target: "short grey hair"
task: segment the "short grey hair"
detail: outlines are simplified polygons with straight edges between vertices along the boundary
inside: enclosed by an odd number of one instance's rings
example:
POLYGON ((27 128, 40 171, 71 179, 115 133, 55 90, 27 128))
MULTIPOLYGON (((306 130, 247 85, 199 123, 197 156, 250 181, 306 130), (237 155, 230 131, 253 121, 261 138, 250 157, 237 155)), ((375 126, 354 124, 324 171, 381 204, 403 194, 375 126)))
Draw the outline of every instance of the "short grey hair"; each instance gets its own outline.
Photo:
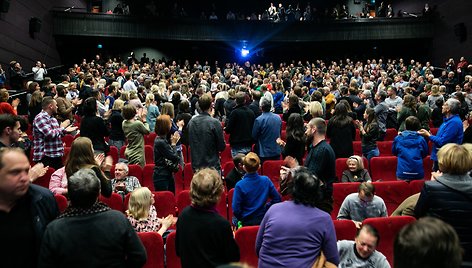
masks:
POLYGON ((100 193, 101 184, 99 179, 96 174, 92 169, 80 169, 71 176, 68 180, 68 195, 70 199, 71 203, 73 207, 89 208, 95 203, 100 193))
POLYGON ((121 165, 123 166, 123 168, 127 174, 129 173, 129 169, 128 165, 124 162, 119 162, 115 164, 115 168, 116 170, 116 166, 121 165))
POLYGON ((460 110, 461 104, 459 100, 453 98, 449 98, 446 102, 446 103, 449 107, 449 109, 451 114, 459 114, 460 110))

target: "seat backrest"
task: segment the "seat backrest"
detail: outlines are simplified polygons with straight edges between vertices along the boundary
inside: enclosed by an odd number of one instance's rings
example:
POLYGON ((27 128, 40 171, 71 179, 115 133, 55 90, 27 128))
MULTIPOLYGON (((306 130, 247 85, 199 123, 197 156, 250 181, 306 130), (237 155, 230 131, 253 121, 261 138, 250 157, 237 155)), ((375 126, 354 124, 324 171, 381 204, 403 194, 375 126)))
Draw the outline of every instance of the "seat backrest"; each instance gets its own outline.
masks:
POLYGON ((377 145, 379 150, 380 156, 391 156, 393 155, 392 152, 393 141, 391 140, 388 140, 384 141, 377 141, 377 145))
POLYGON ((356 235, 357 229, 353 221, 351 220, 333 220, 334 225, 336 233, 336 237, 338 241, 341 240, 354 240, 354 239, 356 235))
POLYGON ((148 187, 151 191, 155 191, 153 179, 154 168, 154 164, 146 164, 143 169, 142 174, 142 180, 140 180, 141 186, 146 187, 148 187))
POLYGON ((386 134, 384 140, 387 141, 393 141, 396 136, 398 135, 398 131, 394 128, 390 128, 386 130, 386 134))
POLYGON ((233 214, 232 205, 233 198, 234 194, 234 188, 227 193, 228 209, 228 218, 230 223, 232 223, 233 214))
POLYGON ((394 267, 393 258, 393 244, 396 236, 399 231, 406 225, 410 224, 416 220, 414 217, 408 216, 397 216, 393 217, 371 218, 363 220, 363 225, 368 224, 376 228, 379 232, 380 240, 377 246, 377 250, 384 254, 392 267, 394 267))
POLYGON ((120 148, 120 152, 119 157, 123 159, 126 159, 125 155, 125 151, 127 146, 125 146, 127 145, 123 146, 120 148))
POLYGON ((65 145, 64 147, 71 147, 71 145, 75 138, 74 136, 70 134, 67 134, 62 137, 62 140, 65 145))
POLYGON ((361 141, 357 140, 353 141, 353 154, 356 155, 360 155, 361 157, 362 153, 362 148, 361 141))
POLYGON ((139 232, 138 235, 142 242, 146 250, 147 256, 147 260, 143 268, 164 268, 164 245, 162 237, 156 232, 139 232))
POLYGON ((419 193, 421 192, 423 187, 426 180, 413 180, 409 182, 410 195, 415 195, 413 194, 419 193))
POLYGON ((229 144, 226 144, 226 147, 223 152, 220 153, 220 157, 221 163, 225 163, 229 161, 232 161, 231 148, 229 144))
POLYGON ((240 263, 247 264, 251 267, 258 267, 258 259, 255 248, 255 244, 257 235, 259 228, 259 226, 249 226, 247 227, 243 227, 237 230, 235 234, 235 240, 240 250, 240 263))
POLYGON ((395 156, 385 156, 381 157, 375 157, 371 158, 370 163, 370 168, 372 181, 379 181, 377 180, 386 181, 396 181, 397 157, 395 156))
POLYGON ((262 175, 268 176, 269 178, 277 189, 280 188, 280 171, 281 167, 284 163, 284 160, 268 160, 263 163, 262 168, 262 175))
POLYGON ((333 186, 333 200, 334 198, 333 207, 333 211, 331 212, 331 216, 333 220, 336 219, 339 212, 339 210, 343 202, 347 195, 358 192, 358 190, 360 183, 354 183, 350 182, 352 183, 334 183, 333 186))
POLYGON ((233 161, 229 161, 225 163, 224 162, 222 168, 223 172, 223 176, 226 178, 231 171, 234 167, 234 163, 233 161))
POLYGON ((49 184, 51 177, 51 176, 55 171, 55 169, 49 166, 45 174, 42 176, 36 179, 33 183, 40 186, 47 188, 49 188, 49 184))
POLYGON ((154 131, 155 130, 150 130, 153 131, 148 134, 144 136, 145 145, 147 145, 154 146, 154 142, 157 135, 154 131))
POLYGON ((72 147, 64 147, 64 152, 62 157, 62 161, 63 165, 65 165, 67 160, 68 155, 70 154, 71 148, 72 147))
POLYGON ((180 257, 178 257, 176 253, 175 244, 176 232, 172 232, 167 236, 166 241, 166 249, 165 253, 166 257, 166 268, 181 268, 181 264, 180 257))
POLYGON ((375 187, 375 194, 383 199, 387 208, 388 215, 391 215, 404 200, 410 196, 410 189, 408 183, 404 181, 386 181, 382 182, 374 182, 373 184, 375 187))
POLYGON ((68 201, 66 197, 62 195, 57 195, 57 193, 54 197, 58 206, 60 212, 62 213, 68 206, 68 201))
POLYGON ((119 211, 123 213, 125 212, 124 206, 123 199, 121 195, 116 193, 112 193, 112 195, 108 198, 101 195, 99 197, 99 201, 104 203, 106 204, 112 209, 119 211))
MULTIPOLYGON (((335 163, 336 175, 338 182, 341 182, 342 176, 343 171, 348 169, 347 162, 348 158, 337 158, 335 163)), ((365 169, 369 170, 368 165, 368 160, 364 157, 362 157, 363 162, 364 166, 365 169)))
POLYGON ((153 146, 149 145, 145 145, 145 160, 146 164, 154 164, 154 157, 153 146))
MULTIPOLYGON (((135 164, 132 164, 128 165, 128 175, 136 177, 140 182, 141 186, 143 182, 143 171, 141 167, 141 166, 135 164)), ((110 171, 112 179, 113 178, 115 177, 114 171, 115 173, 115 165, 113 165, 110 171)))
POLYGON ((423 159, 424 178, 424 179, 429 180, 431 179, 432 169, 433 164, 432 160, 431 160, 429 155, 424 158, 423 159))
POLYGON ((154 193, 155 205, 157 212, 157 216, 160 218, 165 217, 171 214, 175 216, 176 212, 176 203, 175 198, 173 193, 169 191, 159 191, 157 192, 152 192, 154 193))
POLYGON ((190 189, 190 185, 194 174, 193 171, 191 164, 192 163, 186 163, 183 172, 183 188, 184 190, 188 190, 190 189))
POLYGON ((109 154, 113 159, 113 163, 116 164, 118 162, 119 158, 119 153, 117 147, 113 146, 110 146, 110 149, 109 154))

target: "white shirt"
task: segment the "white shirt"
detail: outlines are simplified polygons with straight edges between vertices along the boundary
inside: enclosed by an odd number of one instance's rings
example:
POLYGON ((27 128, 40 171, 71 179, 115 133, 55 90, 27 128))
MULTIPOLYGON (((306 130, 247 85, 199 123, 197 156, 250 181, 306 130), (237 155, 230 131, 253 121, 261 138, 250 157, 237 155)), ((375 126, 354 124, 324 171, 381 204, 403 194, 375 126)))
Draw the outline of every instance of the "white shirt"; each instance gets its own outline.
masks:
POLYGON ((127 91, 136 90, 137 90, 137 88, 133 81, 132 80, 128 80, 123 86, 123 90, 127 91))
POLYGON ((36 81, 40 81, 44 80, 44 75, 48 74, 47 73, 47 70, 41 67, 36 67, 36 66, 32 68, 32 70, 34 77, 33 79, 36 81))

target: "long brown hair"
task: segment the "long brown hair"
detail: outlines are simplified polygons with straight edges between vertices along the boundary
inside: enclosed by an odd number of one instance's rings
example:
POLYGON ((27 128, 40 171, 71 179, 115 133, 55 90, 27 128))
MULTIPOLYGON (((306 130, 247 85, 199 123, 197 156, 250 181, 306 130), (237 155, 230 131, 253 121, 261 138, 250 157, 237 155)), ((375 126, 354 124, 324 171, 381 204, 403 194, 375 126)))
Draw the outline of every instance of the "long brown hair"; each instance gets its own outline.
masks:
POLYGON ((66 160, 65 170, 67 177, 71 176, 77 171, 82 168, 86 167, 90 168, 97 165, 94 157, 94 153, 92 147, 92 143, 90 139, 86 137, 78 137, 72 143, 70 152, 66 160))

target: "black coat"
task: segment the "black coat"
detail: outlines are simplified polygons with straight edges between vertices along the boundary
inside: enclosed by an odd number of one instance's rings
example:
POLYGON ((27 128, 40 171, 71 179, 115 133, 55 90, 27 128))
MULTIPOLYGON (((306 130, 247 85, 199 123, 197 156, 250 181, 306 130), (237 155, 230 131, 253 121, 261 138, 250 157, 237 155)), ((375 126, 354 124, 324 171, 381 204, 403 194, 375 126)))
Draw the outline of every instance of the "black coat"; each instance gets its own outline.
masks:
POLYGON ((225 132, 230 134, 229 142, 231 146, 251 146, 253 143, 252 135, 252 131, 255 119, 255 116, 252 110, 245 106, 237 106, 231 113, 228 118, 227 123, 225 127, 225 132))

